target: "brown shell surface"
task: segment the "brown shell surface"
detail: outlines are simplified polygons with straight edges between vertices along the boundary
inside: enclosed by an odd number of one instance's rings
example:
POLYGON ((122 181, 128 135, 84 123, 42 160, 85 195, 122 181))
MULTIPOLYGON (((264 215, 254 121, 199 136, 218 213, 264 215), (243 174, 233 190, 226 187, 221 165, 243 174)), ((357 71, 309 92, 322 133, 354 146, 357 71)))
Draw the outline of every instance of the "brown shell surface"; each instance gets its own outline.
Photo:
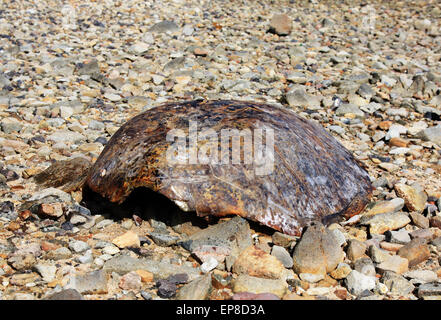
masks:
MULTIPOLYGON (((86 183, 90 189, 113 202, 121 203, 135 188, 145 187, 163 194, 186 211, 195 211, 200 216, 208 215, 221 216, 236 214, 290 235, 299 235, 304 227, 312 221, 343 215, 347 217, 360 213, 369 201, 373 189, 367 172, 362 168, 349 151, 345 148, 320 125, 299 116, 289 109, 260 103, 237 101, 206 101, 200 100, 168 103, 153 108, 129 120, 111 138, 90 171, 86 183), (189 130, 189 121, 196 121, 199 133, 208 127, 218 133, 223 129, 266 129, 272 129, 274 133, 274 169, 270 174, 256 175, 255 163, 222 163, 170 164, 166 157, 167 149, 175 142, 167 140, 167 133, 173 129, 179 129, 188 136, 189 130)), ((199 148, 205 140, 198 140, 199 148)), ((222 150, 219 141, 218 150, 222 150)))

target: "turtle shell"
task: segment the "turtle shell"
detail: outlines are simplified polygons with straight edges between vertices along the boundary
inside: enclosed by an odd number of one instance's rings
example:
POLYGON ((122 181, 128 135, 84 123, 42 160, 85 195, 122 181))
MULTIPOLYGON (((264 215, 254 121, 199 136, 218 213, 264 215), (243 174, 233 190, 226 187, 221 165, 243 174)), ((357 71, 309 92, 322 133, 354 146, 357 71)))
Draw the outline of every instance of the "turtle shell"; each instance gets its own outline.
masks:
POLYGON ((362 211, 371 197, 373 188, 367 173, 348 150, 317 123, 302 118, 289 109, 261 103, 223 100, 215 101, 198 100, 168 103, 155 107, 136 116, 123 125, 111 138, 90 171, 86 183, 89 188, 112 202, 122 203, 135 188, 146 187, 164 195, 185 211, 194 211, 200 216, 211 215, 216 216, 239 215, 290 235, 299 235, 304 227, 313 221, 342 216, 349 217, 362 211), (237 140, 229 137, 239 134, 237 140), (250 133, 252 142, 248 140, 250 133))

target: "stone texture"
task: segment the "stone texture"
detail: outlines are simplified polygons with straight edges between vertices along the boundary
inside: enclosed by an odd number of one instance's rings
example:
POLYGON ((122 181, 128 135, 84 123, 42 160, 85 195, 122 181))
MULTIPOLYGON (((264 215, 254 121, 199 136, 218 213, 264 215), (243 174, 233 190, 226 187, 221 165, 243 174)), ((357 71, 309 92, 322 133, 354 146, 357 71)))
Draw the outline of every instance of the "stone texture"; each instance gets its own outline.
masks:
POLYGON ((427 245, 425 240, 417 238, 413 240, 398 250, 397 254, 402 257, 407 259, 409 263, 409 267, 412 267, 426 260, 430 257, 430 252, 427 245))
POLYGON ((242 274, 238 276, 233 283, 233 292, 237 293, 242 292, 248 292, 257 294, 264 293, 270 293, 274 294, 280 298, 284 296, 287 291, 288 287, 287 283, 285 281, 276 279, 267 279, 254 277, 242 274))
POLYGON ((280 260, 278 260, 275 256, 271 255, 260 249, 254 246, 250 246, 241 253, 236 260, 232 268, 232 272, 239 274, 249 274, 247 275, 263 278, 278 279, 282 276, 284 271, 284 267, 280 260))
POLYGON ((309 227, 304 233, 294 249, 293 258, 293 266, 294 270, 297 274, 304 273, 322 275, 332 271, 337 267, 338 263, 342 262, 344 253, 333 233, 320 224, 309 227))

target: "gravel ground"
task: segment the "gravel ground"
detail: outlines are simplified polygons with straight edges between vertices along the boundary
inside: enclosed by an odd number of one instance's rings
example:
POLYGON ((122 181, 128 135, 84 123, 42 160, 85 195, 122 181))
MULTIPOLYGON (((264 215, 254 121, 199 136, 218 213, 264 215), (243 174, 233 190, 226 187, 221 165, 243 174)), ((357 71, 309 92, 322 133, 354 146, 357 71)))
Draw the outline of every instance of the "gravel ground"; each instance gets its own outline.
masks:
POLYGON ((3 1, 0 5, 0 295, 4 300, 19 299, 376 299, 441 299, 441 198, 441 4, 436 1, 329 1, 109 1, 3 1), (113 133, 131 117, 164 102, 198 98, 252 100, 281 105, 321 124, 365 165, 376 189, 371 204, 359 215, 348 221, 310 228, 300 237, 292 237, 262 228, 241 218, 227 218, 211 225, 191 217, 174 217, 174 222, 157 218, 141 219, 132 212, 125 218, 94 214, 81 204, 82 194, 75 183, 53 187, 36 182, 35 176, 56 162, 81 158, 74 168, 94 162, 113 133))

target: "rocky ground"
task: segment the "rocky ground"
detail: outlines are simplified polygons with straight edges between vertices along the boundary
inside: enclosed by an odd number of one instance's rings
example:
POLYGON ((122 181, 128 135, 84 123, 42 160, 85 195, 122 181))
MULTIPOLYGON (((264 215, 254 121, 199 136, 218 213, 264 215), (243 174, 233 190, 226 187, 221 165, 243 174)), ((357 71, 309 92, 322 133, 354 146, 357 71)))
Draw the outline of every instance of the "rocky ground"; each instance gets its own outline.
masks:
POLYGON ((441 277, 441 4, 436 1, 335 2, 301 1, 154 1, 138 0, 116 1, 18 1, 0 2, 0 297, 4 299, 219 299, 441 299, 441 277), (131 212, 124 218, 93 214, 82 203, 82 194, 76 182, 45 185, 44 181, 55 180, 53 174, 37 175, 55 162, 74 159, 80 181, 82 167, 95 160, 112 134, 131 117, 165 101, 195 98, 217 99, 228 98, 262 101, 279 104, 323 125, 365 165, 376 188, 372 202, 361 214, 351 219, 325 227, 318 225, 311 227, 299 238, 264 229, 241 218, 227 219, 208 225, 189 218, 179 218, 174 223, 156 218, 142 219, 131 212))

